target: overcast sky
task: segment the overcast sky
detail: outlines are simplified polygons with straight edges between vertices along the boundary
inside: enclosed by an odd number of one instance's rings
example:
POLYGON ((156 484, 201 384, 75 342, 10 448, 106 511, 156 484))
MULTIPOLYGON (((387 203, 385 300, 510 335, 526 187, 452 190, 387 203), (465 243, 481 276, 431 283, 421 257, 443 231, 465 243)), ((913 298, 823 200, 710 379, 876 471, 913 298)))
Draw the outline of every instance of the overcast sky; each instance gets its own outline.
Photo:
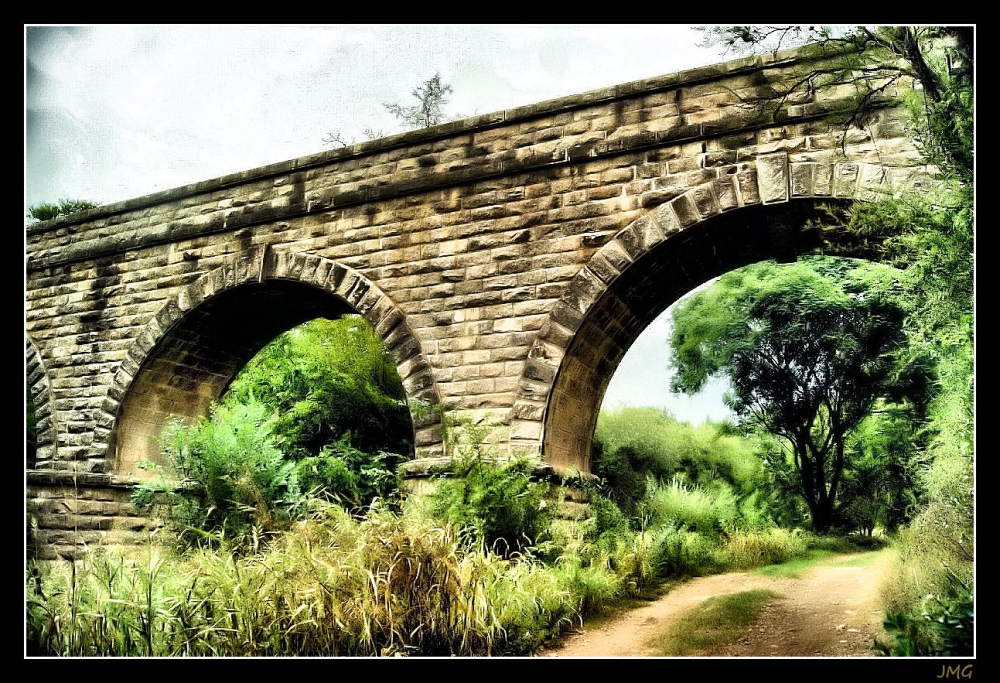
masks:
MULTIPOLYGON (((365 128, 391 135, 403 130, 382 103, 410 101, 410 90, 438 72, 454 90, 446 111, 463 116, 486 113, 721 61, 719 49, 697 47, 702 35, 688 26, 665 25, 557 26, 133 26, 25 27, 25 212, 29 205, 66 198, 87 199, 106 204, 325 150, 323 137, 334 132, 347 142, 363 140, 365 128)), ((726 415, 717 386, 698 402, 669 395, 666 365, 666 320, 661 318, 636 342, 609 388, 606 403, 663 405, 680 418, 697 422, 726 415)))

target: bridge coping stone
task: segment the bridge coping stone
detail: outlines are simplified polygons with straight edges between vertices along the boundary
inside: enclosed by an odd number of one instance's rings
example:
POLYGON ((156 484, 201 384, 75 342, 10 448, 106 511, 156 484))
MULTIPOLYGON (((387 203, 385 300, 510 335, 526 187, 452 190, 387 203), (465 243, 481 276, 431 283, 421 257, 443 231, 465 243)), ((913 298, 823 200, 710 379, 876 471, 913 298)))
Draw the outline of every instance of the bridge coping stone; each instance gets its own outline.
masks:
MULTIPOLYGON (((724 62, 680 71, 548 100, 405 132, 336 149, 274 163, 134 198, 99 206, 85 211, 37 222, 26 227, 28 235, 100 219, 112 219, 116 214, 155 206, 166 202, 204 194, 263 179, 284 176, 292 173, 318 169, 332 162, 388 153, 418 143, 432 143, 458 134, 486 131, 500 126, 558 114, 596 105, 696 84, 742 73, 795 63, 799 61, 808 62, 833 56, 835 47, 822 56, 805 54, 809 46, 784 49, 774 53, 737 58, 724 62)), ((119 236, 119 241, 128 242, 135 234, 119 236)), ((236 207, 236 201, 224 207, 221 200, 218 208, 236 207)))

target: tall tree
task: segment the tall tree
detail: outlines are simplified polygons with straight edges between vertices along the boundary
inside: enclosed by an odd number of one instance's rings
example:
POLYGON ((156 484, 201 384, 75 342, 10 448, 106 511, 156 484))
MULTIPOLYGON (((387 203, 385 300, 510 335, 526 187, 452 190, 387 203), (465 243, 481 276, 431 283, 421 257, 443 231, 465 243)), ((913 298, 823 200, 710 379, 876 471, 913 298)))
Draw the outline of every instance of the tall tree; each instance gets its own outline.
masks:
POLYGON ((882 296, 862 284, 872 276, 855 269, 836 279, 823 274, 832 270, 827 260, 819 259, 784 265, 761 263, 731 272, 675 308, 671 358, 679 370, 672 389, 695 394, 712 375, 726 374, 733 388, 725 399, 735 413, 749 425, 763 429, 783 439, 799 474, 802 494, 810 510, 814 530, 825 531, 832 526, 838 491, 848 459, 847 438, 883 397, 904 395, 903 389, 917 387, 914 374, 898 374, 895 353, 904 343, 902 307, 888 296, 882 296))
MULTIPOLYGON (((904 297, 915 305, 906 323, 910 347, 933 361, 937 377, 920 437, 924 460, 919 479, 924 494, 908 535, 903 536, 899 565, 885 595, 900 596, 886 604, 886 628, 895 635, 894 653, 972 655, 974 572, 974 455, 975 451, 974 240, 974 53, 975 31, 973 26, 897 27, 850 27, 836 35, 811 27, 724 27, 708 30, 709 42, 734 48, 775 49, 788 37, 815 42, 814 50, 822 51, 840 41, 845 56, 843 76, 859 86, 860 104, 873 101, 880 85, 897 75, 912 77, 919 86, 910 95, 917 135, 926 164, 939 173, 938 187, 925 194, 855 205, 836 227, 858 237, 872 257, 891 260, 906 269, 899 283, 904 297)), ((785 92, 809 86, 809 81, 786 84, 785 92)), ((862 121, 864 108, 859 106, 847 120, 862 121)))

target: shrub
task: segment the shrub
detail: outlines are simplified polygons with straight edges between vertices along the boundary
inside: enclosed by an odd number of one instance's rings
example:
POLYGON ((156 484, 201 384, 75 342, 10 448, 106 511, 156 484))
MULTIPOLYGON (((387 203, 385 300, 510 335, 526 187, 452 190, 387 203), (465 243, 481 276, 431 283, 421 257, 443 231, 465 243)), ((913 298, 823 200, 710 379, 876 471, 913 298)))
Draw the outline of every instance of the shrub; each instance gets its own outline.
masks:
POLYGON ((656 575, 661 578, 684 576, 698 576, 710 573, 718 569, 712 554, 713 544, 698 533, 688 531, 673 523, 668 523, 656 531, 650 552, 656 575))
POLYGON ((697 427, 677 421, 664 410, 653 408, 622 407, 601 412, 595 432, 592 457, 594 473, 605 481, 604 492, 618 504, 627 515, 635 515, 638 501, 646 495, 648 477, 665 480, 677 477, 687 483, 694 483, 707 487, 728 483, 738 495, 753 493, 769 482, 769 477, 757 452, 757 444, 745 437, 734 435, 729 425, 708 423, 697 427))
POLYGON ((167 489, 170 506, 170 520, 183 539, 190 542, 196 539, 241 536, 256 528, 266 531, 275 530, 288 521, 290 509, 301 501, 301 494, 294 471, 294 463, 285 459, 270 439, 265 406, 255 403, 250 405, 214 406, 210 418, 203 418, 196 426, 188 427, 178 420, 170 423, 164 432, 162 444, 171 473, 193 484, 197 495, 183 494, 159 479, 137 488, 132 501, 141 508, 150 503, 149 492, 160 486, 167 489))
POLYGON ((738 513, 736 497, 728 486, 723 485, 712 490, 697 486, 684 484, 676 477, 666 484, 651 482, 649 486, 649 494, 643 502, 643 509, 649 519, 650 527, 655 528, 673 523, 682 528, 711 536, 722 532, 730 522, 736 519, 738 513))
POLYGON ((473 540, 484 542, 489 548, 505 557, 522 552, 544 540, 550 519, 544 501, 547 485, 531 481, 530 474, 534 463, 526 458, 497 464, 477 459, 467 459, 455 463, 453 478, 439 480, 434 494, 433 511, 442 519, 460 529, 474 531, 473 540))
POLYGON ((66 215, 98 207, 96 203, 86 200, 61 199, 58 204, 47 203, 43 203, 30 206, 27 213, 27 217, 35 221, 49 220, 61 215, 66 215))
POLYGON ((402 458, 396 454, 381 452, 374 454, 367 453, 351 446, 349 432, 315 456, 308 456, 295 463, 295 472, 301 491, 344 504, 354 509, 360 509, 378 499, 389 499, 396 495, 396 476, 393 468, 402 458))
POLYGON ((594 492, 591 496, 590 506, 593 523, 588 535, 592 539, 598 539, 614 535, 628 535, 630 528, 628 519, 618 506, 611 500, 594 492))
POLYGON ((60 215, 59 205, 49 203, 42 203, 36 205, 30 206, 27 213, 27 217, 37 221, 50 220, 60 215))
POLYGON ((438 478, 430 503, 432 513, 440 519, 457 527, 474 543, 484 542, 487 547, 505 557, 522 552, 546 539, 550 521, 544 498, 548 488, 547 484, 530 480, 535 461, 522 457, 501 461, 494 448, 487 443, 490 432, 499 425, 485 418, 477 421, 442 412, 442 434, 447 451, 453 458, 450 477, 438 478))
POLYGON ((807 548, 806 538, 801 534, 775 528, 767 531, 746 531, 734 530, 727 534, 726 540, 716 555, 716 562, 728 570, 745 570, 783 562, 793 558, 805 555, 807 548))
POLYGON ((223 400, 229 404, 263 402, 274 417, 271 427, 275 442, 287 456, 296 460, 320 454, 326 447, 335 449, 348 433, 351 447, 366 453, 398 453, 399 462, 412 453, 412 427, 404 390, 393 360, 386 350, 380 337, 362 316, 348 315, 335 320, 317 318, 280 335, 260 351, 234 380, 223 400))

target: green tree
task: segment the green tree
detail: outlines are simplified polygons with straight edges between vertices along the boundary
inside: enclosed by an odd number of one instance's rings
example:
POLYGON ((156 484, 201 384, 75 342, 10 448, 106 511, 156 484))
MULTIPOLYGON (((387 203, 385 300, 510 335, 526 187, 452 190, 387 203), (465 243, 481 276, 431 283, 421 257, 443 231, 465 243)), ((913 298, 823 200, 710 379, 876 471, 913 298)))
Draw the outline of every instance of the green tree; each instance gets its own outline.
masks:
POLYGON ((726 273, 718 282, 681 303, 675 310, 671 357, 678 370, 672 389, 695 394, 711 376, 725 372, 733 388, 725 399, 734 412, 748 424, 778 436, 786 444, 799 477, 803 497, 809 507, 814 530, 827 531, 833 523, 837 494, 848 459, 847 440, 854 429, 869 415, 879 399, 891 395, 899 397, 919 384, 911 374, 898 373, 895 353, 904 345, 903 310, 898 303, 867 286, 872 268, 849 270, 840 281, 822 274, 838 268, 823 258, 780 266, 768 262, 726 273))
POLYGON ((336 320, 316 319, 282 334, 259 353, 232 383, 224 399, 227 404, 261 401, 274 415, 273 433, 280 448, 296 460, 309 456, 317 456, 326 448, 335 448, 346 436, 353 447, 369 453, 385 451, 408 457, 412 450, 412 430, 404 391, 393 361, 369 323, 362 316, 350 315, 336 320))
POLYGON ((441 83, 441 76, 439 72, 420 85, 414 88, 411 95, 416 100, 416 104, 409 106, 398 103, 383 103, 385 108, 404 123, 408 127, 414 129, 424 128, 442 123, 446 117, 444 108, 448 101, 448 95, 452 93, 451 85, 441 83))
POLYGON ((851 527, 870 537, 877 526, 892 532, 908 521, 916 506, 920 488, 917 478, 917 468, 921 460, 919 451, 922 446, 918 423, 902 412, 890 408, 877 411, 864 420, 853 433, 847 445, 851 462, 850 469, 846 470, 841 495, 841 519, 851 527))

